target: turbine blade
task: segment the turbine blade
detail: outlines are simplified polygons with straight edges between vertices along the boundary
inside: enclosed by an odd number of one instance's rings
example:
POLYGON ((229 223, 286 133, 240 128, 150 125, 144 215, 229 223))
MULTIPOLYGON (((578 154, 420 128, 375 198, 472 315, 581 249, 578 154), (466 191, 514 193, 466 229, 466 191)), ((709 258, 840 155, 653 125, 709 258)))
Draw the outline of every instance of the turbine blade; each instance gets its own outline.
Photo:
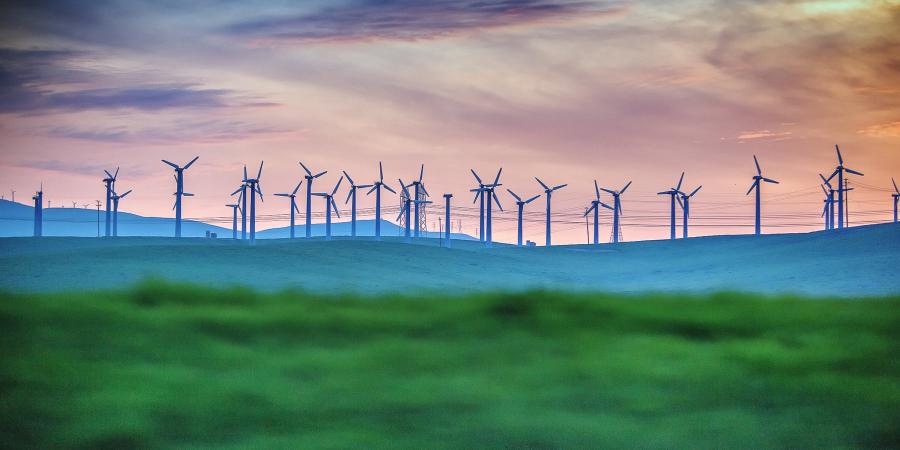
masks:
POLYGON ((367 193, 367 195, 371 194, 373 192, 377 189, 377 186, 372 186, 367 193))
POLYGON ((600 205, 607 209, 611 210, 615 210, 614 209, 613 207, 606 204, 602 202, 600 202, 600 205))
POLYGON ((779 182, 775 180, 767 178, 762 178, 762 180, 763 180, 770 183, 779 184, 779 182))
POLYGON ((340 218, 340 214, 337 206, 335 202, 334 201, 333 197, 329 197, 330 202, 333 208, 335 215, 339 218, 340 218))
POLYGON ((296 194, 299 190, 302 184, 303 180, 301 180, 297 185, 293 191, 292 190, 292 195, 296 195, 296 194))
POLYGON ((299 162, 299 163, 303 169, 304 169, 308 176, 312 176, 312 172, 301 162, 299 162))
POLYGON ((346 171, 342 170, 343 175, 347 178, 349 183, 353 186, 355 185, 354 181, 352 179, 346 171))
POLYGON ((845 167, 844 170, 849 173, 861 176, 864 176, 864 174, 860 172, 850 169, 845 167))
POLYGON ((525 204, 527 204, 535 200, 540 197, 540 195, 536 195, 525 201, 525 204))
POLYGON ((535 178, 540 185, 546 190, 551 190, 549 186, 548 186, 539 179, 536 176, 535 178))
POLYGON ((189 163, 185 165, 184 170, 186 170, 199 159, 199 156, 194 157, 189 163))
POLYGON ((347 199, 346 197, 345 204, 346 204, 349 202, 355 190, 356 189, 352 188, 348 191, 347 199))
POLYGON ((176 169, 178 169, 178 166, 175 164, 169 161, 163 159, 161 161, 170 166, 176 169))
POLYGON ((748 190, 746 194, 744 195, 749 195, 751 191, 755 188, 756 188, 759 183, 759 179, 755 179, 754 182, 748 190))
POLYGON ((299 214, 301 213, 298 207, 297 206, 296 202, 292 202, 292 207, 298 215, 299 214))
MULTIPOLYGON (((820 172, 819 176, 828 187, 831 188, 830 181, 829 183, 830 178, 828 179, 826 179, 820 172)), ((824 191, 824 186, 823 189, 824 191)))
POLYGON ((897 185, 892 176, 891 180, 896 192, 899 194, 900 194, 900 189, 898 189, 897 185))
POLYGON ((689 198, 695 195, 702 187, 702 185, 701 185, 699 186, 686 197, 690 197, 689 198))
POLYGON ((408 186, 403 183, 402 179, 397 178, 399 179, 398 180, 402 189, 403 195, 407 197, 405 198, 409 198, 410 197, 409 192, 407 188, 408 186))
POLYGON ((597 207, 597 203, 593 203, 593 201, 591 207, 587 208, 584 214, 584 218, 585 217, 593 210, 597 207))
POLYGON ((614 195, 617 194, 613 191, 609 189, 605 188, 599 188, 602 190, 610 194, 614 195))
POLYGON ((126 197, 130 192, 131 194, 132 190, 129 190, 127 191, 119 197, 121 198, 119 199, 126 197))
POLYGON ((499 181, 503 168, 501 167, 498 171, 498 172, 493 183, 494 186, 498 185, 499 181))
POLYGON ((483 184, 483 182, 481 179, 473 169, 470 169, 471 172, 474 176, 478 182, 479 184, 483 184))
POLYGON ((364 184, 362 185, 356 185, 356 188, 362 189, 369 188, 373 186, 372 184, 364 184))
POLYGON ((628 188, 632 183, 632 181, 629 181, 622 189, 620 192, 620 194, 623 194, 628 188))
POLYGON ((245 164, 243 168, 243 171, 244 175, 243 179, 245 182, 248 178, 248 176, 246 164, 245 164))
POLYGON ((758 172, 758 175, 762 176, 761 175, 761 169, 756 156, 754 154, 753 156, 754 162, 758 172))
POLYGON ((383 170, 382 163, 383 162, 379 161, 379 177, 380 175, 379 181, 383 182, 383 170))
POLYGON ((335 195, 339 188, 343 180, 343 176, 342 176, 337 183, 334 188, 331 194, 332 196, 335 195))
POLYGON ((104 171, 109 179, 113 179, 114 178, 112 174, 107 170, 104 169, 104 171))
POLYGON ((275 193, 274 196, 288 197, 292 196, 290 194, 282 193, 275 193))
POLYGON ((595 191, 597 200, 601 199, 600 198, 600 191, 599 186, 596 179, 595 181, 594 179, 595 191))
POLYGON ((836 144, 835 143, 835 147, 839 162, 839 165, 843 165, 843 161, 841 153, 838 145, 836 144))
POLYGON ((504 211, 499 199, 495 192, 492 189, 491 194, 496 204, 501 211, 504 211))
POLYGON ((263 168, 264 161, 261 161, 256 179, 259 180, 261 179, 261 175, 263 168))
POLYGON ((240 192, 242 192, 243 188, 243 187, 244 186, 240 187, 236 190, 230 194, 232 196, 239 193, 240 192))
POLYGON ((430 197, 430 195, 425 187, 425 185, 421 183, 420 182, 420 187, 423 191, 427 197, 430 197))
POLYGON ((676 191, 680 191, 680 190, 683 180, 685 173, 686 172, 682 172, 681 176, 675 189, 676 191))
POLYGON ((420 175, 418 179, 418 182, 421 183, 423 178, 424 170, 424 164, 421 164, 420 173, 420 175))
POLYGON ((395 194, 396 196, 397 192, 396 191, 392 189, 389 185, 385 184, 381 185, 387 190, 395 194))
POLYGON ((506 189, 517 201, 521 202, 522 200, 519 196, 509 189, 508 188, 506 189))
POLYGON ((684 208, 684 204, 681 199, 680 197, 676 197, 676 199, 679 205, 683 210, 684 208))
POLYGON ((567 184, 563 184, 555 186, 551 189, 555 191, 556 190, 563 188, 567 186, 567 184))
POLYGON ((327 171, 323 171, 313 176, 313 178, 317 178, 327 173, 327 171))
POLYGON ((479 189, 475 190, 474 191, 476 192, 472 203, 474 204, 475 203, 478 201, 482 191, 479 189))
POLYGON ((115 178, 116 179, 120 169, 121 168, 117 167, 115 172, 113 176, 112 177, 115 182, 115 178))

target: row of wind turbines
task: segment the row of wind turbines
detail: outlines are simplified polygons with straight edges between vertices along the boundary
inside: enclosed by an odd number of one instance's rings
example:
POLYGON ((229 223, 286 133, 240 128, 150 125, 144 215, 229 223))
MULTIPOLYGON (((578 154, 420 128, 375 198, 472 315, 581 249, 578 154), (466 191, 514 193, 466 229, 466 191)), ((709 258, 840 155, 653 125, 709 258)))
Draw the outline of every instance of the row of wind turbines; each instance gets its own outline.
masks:
MULTIPOLYGON (((381 238, 381 215, 382 189, 399 195, 384 179, 383 164, 379 162, 378 178, 368 184, 357 184, 345 170, 332 189, 321 192, 313 191, 314 180, 328 173, 324 171, 315 173, 300 161, 304 176, 289 193, 277 193, 273 195, 289 199, 290 239, 295 238, 295 215, 300 213, 295 197, 306 182, 305 237, 311 237, 312 197, 322 197, 325 202, 325 239, 331 240, 332 212, 340 219, 339 209, 334 198, 346 177, 349 187, 345 204, 350 203, 351 223, 351 236, 357 237, 357 190, 368 189, 365 195, 375 194, 375 239, 381 238)), ((250 177, 245 165, 239 187, 230 194, 237 197, 236 202, 227 204, 232 210, 232 239, 238 239, 238 216, 240 215, 240 239, 256 244, 256 199, 263 201, 261 180, 264 162, 261 161, 255 177, 250 177)), ((845 186, 845 174, 864 175, 860 172, 845 166, 839 147, 835 145, 838 164, 829 177, 819 174, 826 197, 822 215, 825 219, 825 230, 835 229, 835 215, 838 229, 845 228, 844 214, 847 191, 854 189, 845 186), (831 182, 836 177, 837 189, 831 182)), ((420 237, 420 207, 433 203, 423 181, 424 163, 417 177, 408 184, 399 178, 401 209, 396 221, 405 220, 404 238, 420 237)), ((504 211, 496 191, 501 185, 502 167, 492 181, 486 182, 471 168, 476 185, 470 192, 474 193, 473 203, 479 203, 479 239, 488 247, 493 245, 492 218, 494 203, 500 211, 504 211)), ((623 211, 621 197, 631 185, 630 180, 619 190, 602 187, 594 179, 595 197, 585 211, 584 217, 593 214, 593 244, 599 244, 600 207, 612 211, 612 241, 617 244, 620 239, 620 219, 623 211), (611 196, 611 205, 601 200, 601 191, 611 196)), ((703 186, 698 186, 688 193, 682 190, 685 173, 683 171, 676 185, 656 194, 670 196, 670 239, 676 239, 676 203, 682 211, 682 237, 687 239, 690 213, 690 201, 703 186)), ((105 236, 118 236, 118 205, 132 190, 118 194, 115 187, 119 171, 118 167, 113 174, 105 169, 106 207, 105 236)), ((200 157, 195 157, 182 167, 165 159, 161 161, 173 168, 176 187, 173 209, 175 213, 175 237, 182 236, 182 198, 194 195, 184 190, 184 174, 200 157)), ((754 154, 753 161, 757 172, 747 193, 755 192, 755 213, 754 232, 761 235, 761 192, 763 183, 779 184, 776 180, 764 176, 758 160, 754 154)), ((552 215, 551 202, 553 193, 567 186, 562 184, 552 186, 535 177, 546 199, 545 245, 552 245, 552 215)), ((506 187, 517 206, 517 245, 523 245, 523 219, 525 206, 539 198, 541 193, 526 198, 506 187)), ((43 188, 35 194, 35 236, 42 236, 42 214, 43 188)), ((900 199, 900 190, 892 178, 893 188, 894 223, 898 221, 898 203, 900 199)), ((450 223, 450 200, 454 194, 444 194, 446 224, 450 223)), ((450 226, 445 229, 446 245, 450 245, 450 226)))

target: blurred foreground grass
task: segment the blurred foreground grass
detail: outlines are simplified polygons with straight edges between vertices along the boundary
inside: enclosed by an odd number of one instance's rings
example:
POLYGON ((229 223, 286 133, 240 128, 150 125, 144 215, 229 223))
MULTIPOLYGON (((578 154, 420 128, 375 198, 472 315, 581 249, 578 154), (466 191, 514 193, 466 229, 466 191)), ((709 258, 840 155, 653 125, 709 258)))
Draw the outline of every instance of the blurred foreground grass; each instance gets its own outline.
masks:
POLYGON ((763 298, 739 294, 631 296, 550 292, 416 297, 335 297, 293 292, 263 294, 241 289, 220 290, 147 282, 129 291, 38 295, 0 294, 0 324, 3 354, 0 372, 0 446, 7 448, 604 448, 771 448, 900 447, 900 298, 851 301, 784 297, 763 298))

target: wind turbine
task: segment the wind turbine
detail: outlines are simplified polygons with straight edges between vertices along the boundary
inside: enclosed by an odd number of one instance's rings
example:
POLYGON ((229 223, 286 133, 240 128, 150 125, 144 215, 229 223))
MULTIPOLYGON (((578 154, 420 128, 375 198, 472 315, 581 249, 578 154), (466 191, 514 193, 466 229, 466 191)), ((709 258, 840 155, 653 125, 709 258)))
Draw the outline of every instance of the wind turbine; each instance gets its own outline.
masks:
POLYGON ((331 193, 313 193, 312 195, 320 196, 325 198, 326 208, 326 240, 331 240, 331 218, 332 206, 334 211, 338 218, 340 218, 339 212, 333 198, 343 180, 343 175, 336 184, 331 193))
POLYGON ((900 189, 898 189, 897 184, 892 177, 892 183, 896 193, 892 193, 893 200, 894 218, 894 223, 898 222, 898 202, 900 202, 900 189))
MULTIPOLYGON (((477 176, 476 177, 479 181, 479 188, 471 189, 470 192, 476 192, 476 197, 473 201, 481 199, 481 203, 482 225, 485 229, 484 234, 486 247, 492 247, 492 202, 496 202, 499 209, 503 211, 502 206, 495 192, 495 188, 502 185, 499 181, 502 171, 502 166, 498 171, 493 183, 489 184, 483 184, 477 176), (484 200, 485 196, 487 199, 486 206, 484 200), (484 215, 486 211, 486 218, 484 215)), ((472 171, 473 175, 476 172, 472 171)))
MULTIPOLYGON (((247 188, 247 184, 242 182, 238 189, 231 193, 231 196, 238 195, 237 203, 240 205, 241 221, 241 240, 246 240, 247 222, 247 218, 246 214, 247 208, 247 200, 246 196, 247 188)), ((247 179, 247 174, 246 165, 244 167, 244 179, 247 179)))
POLYGON ((306 238, 311 238, 311 200, 313 185, 313 180, 327 173, 327 171, 323 171, 314 175, 301 161, 300 164, 306 173, 305 178, 307 182, 307 195, 306 210, 305 233, 306 238))
POLYGON ((237 215, 240 208, 239 202, 234 204, 226 204, 225 206, 233 209, 233 217, 232 230, 233 234, 232 239, 237 241, 237 215))
POLYGON ((551 246, 551 197, 553 192, 566 186, 568 184, 563 184, 555 186, 551 188, 535 176, 536 181, 543 187, 546 197, 546 233, 545 244, 547 247, 551 246))
POLYGON ((129 190, 124 193, 120 195, 114 191, 112 192, 113 210, 113 236, 116 237, 118 236, 117 230, 118 216, 118 208, 119 200, 125 198, 133 190, 129 190))
POLYGON ((683 238, 686 239, 688 238, 688 224, 690 212, 690 199, 702 188, 702 184, 695 189, 689 194, 686 194, 682 192, 680 198, 678 200, 683 212, 683 238))
POLYGON ((405 213, 405 227, 404 236, 406 242, 410 242, 411 228, 410 220, 411 204, 419 204, 417 203, 428 204, 432 201, 413 199, 410 195, 410 191, 406 188, 413 186, 412 182, 409 186, 403 183, 402 179, 398 179, 404 196, 403 207, 397 219, 398 223, 405 213))
POLYGON ((761 181, 777 184, 780 182, 762 176, 762 172, 756 156, 754 155, 754 160, 758 174, 753 177, 754 181, 750 188, 745 195, 749 195, 751 191, 756 190, 755 203, 756 207, 755 224, 755 235, 761 235, 761 216, 760 201, 761 181))
POLYGON ((259 195, 260 201, 263 201, 263 194, 260 185, 261 174, 264 161, 261 161, 257 176, 254 178, 248 178, 245 167, 243 183, 250 189, 250 245, 255 245, 255 212, 256 204, 255 202, 257 193, 259 195))
POLYGON ((524 206, 540 197, 540 194, 534 196, 526 200, 522 200, 522 198, 512 191, 507 188, 507 191, 516 199, 516 203, 518 208, 517 223, 518 223, 517 230, 517 234, 518 238, 517 243, 518 246, 522 246, 523 236, 523 216, 524 206))
POLYGON ((278 196, 290 198, 290 238, 293 239, 295 238, 295 212, 299 213, 299 209, 296 205, 296 201, 295 200, 296 194, 301 186, 303 181, 301 180, 290 194, 282 193, 277 193, 273 195, 278 196))
POLYGON ((488 187, 474 170, 475 169, 469 169, 478 183, 478 188, 469 191, 472 192, 477 192, 475 199, 473 202, 477 200, 479 201, 479 240, 484 243, 485 237, 485 223, 484 210, 485 212, 484 198, 485 188, 488 187))
POLYGON ((42 223, 43 193, 42 182, 40 187, 33 197, 34 203, 34 229, 33 233, 34 237, 42 237, 42 223))
MULTIPOLYGON (((618 191, 605 188, 600 189, 612 195, 614 199, 614 204, 611 209, 613 212, 613 243, 619 243, 619 223, 622 210, 620 196, 625 193, 632 182, 628 181, 621 190, 618 191)), ((609 209, 611 208, 606 205, 602 205, 609 209)))
POLYGON ((677 197, 685 194, 680 189, 685 174, 683 171, 676 187, 670 188, 668 191, 658 192, 658 195, 669 195, 670 197, 671 214, 670 227, 670 239, 672 240, 676 239, 676 210, 675 206, 677 197))
POLYGON ((351 236, 356 238, 357 232, 357 199, 356 195, 357 189, 373 187, 373 185, 371 184, 356 185, 355 183, 346 171, 342 171, 342 172, 350 184, 350 188, 347 199, 345 200, 345 204, 352 199, 351 210, 351 236))
POLYGON ((593 240, 595 245, 599 245, 599 207, 602 206, 608 209, 612 209, 600 200, 600 190, 597 181, 594 180, 596 199, 591 201, 591 206, 585 211, 584 216, 585 218, 593 210, 593 240))
POLYGON ((176 214, 175 233, 175 237, 181 237, 182 215, 182 196, 193 196, 193 194, 185 193, 183 189, 184 181, 183 172, 198 160, 199 156, 197 156, 183 167, 181 167, 167 160, 161 160, 166 164, 172 167, 175 171, 176 191, 174 194, 176 197, 174 207, 176 214))
POLYGON ((442 195, 445 199, 445 224, 446 224, 444 232, 445 232, 446 247, 449 248, 451 247, 451 226, 450 222, 451 212, 451 199, 454 195, 450 193, 446 193, 442 195))
POLYGON ((115 174, 111 174, 108 170, 103 170, 107 176, 102 180, 105 184, 106 190, 105 217, 105 236, 109 237, 111 233, 111 215, 112 197, 115 183, 119 168, 117 167, 115 174))
POLYGON ((414 188, 415 201, 414 204, 415 220, 414 237, 418 238, 420 233, 419 219, 420 215, 419 208, 420 201, 419 203, 420 190, 424 193, 426 197, 430 197, 430 195, 425 188, 422 181, 424 173, 424 164, 422 164, 420 170, 420 174, 418 179, 411 182, 410 186, 414 188))
POLYGON ((831 214, 833 207, 830 202, 828 192, 825 188, 824 185, 820 185, 822 188, 826 196, 823 202, 823 209, 821 217, 825 218, 824 229, 826 231, 831 229, 831 221, 832 217, 831 214))
POLYGON ((837 144, 835 144, 835 148, 839 163, 832 175, 828 178, 830 179, 837 175, 838 179, 838 201, 837 199, 838 207, 838 229, 844 229, 844 207, 845 196, 844 191, 850 189, 845 189, 844 184, 844 172, 850 173, 855 175, 864 176, 863 173, 853 170, 844 166, 844 164, 841 153, 837 144))
POLYGON ((373 192, 376 192, 376 203, 375 234, 375 239, 380 241, 381 233, 381 189, 382 187, 395 194, 397 194, 390 186, 383 182, 383 169, 382 164, 379 160, 379 179, 373 183, 372 188, 367 192, 367 196, 373 192))
POLYGON ((835 193, 836 191, 830 183, 830 179, 826 179, 821 173, 819 175, 823 182, 822 189, 826 196, 825 202, 826 230, 830 230, 834 229, 834 215, 835 211, 834 207, 835 199, 835 193), (827 191, 824 187, 827 186, 827 191))

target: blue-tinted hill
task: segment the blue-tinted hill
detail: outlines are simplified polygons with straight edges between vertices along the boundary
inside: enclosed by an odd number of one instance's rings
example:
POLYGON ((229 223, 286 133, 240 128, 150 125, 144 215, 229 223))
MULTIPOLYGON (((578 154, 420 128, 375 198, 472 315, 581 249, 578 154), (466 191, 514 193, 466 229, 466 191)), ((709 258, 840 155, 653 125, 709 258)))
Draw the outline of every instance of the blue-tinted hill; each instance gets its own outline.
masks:
MULTIPOLYGON (((96 209, 72 208, 44 208, 44 236, 92 237, 98 235, 98 214, 96 209)), ((168 237, 174 235, 174 218, 147 217, 119 211, 118 230, 120 236, 168 237)), ((23 237, 32 235, 34 211, 32 206, 0 199, 0 237, 23 237)), ((218 234, 218 238, 230 238, 232 234, 231 228, 218 226, 196 221, 186 220, 182 222, 182 233, 184 237, 204 237, 208 231, 218 234)), ((290 236, 288 226, 257 231, 257 238, 262 239, 286 238, 290 236)), ((375 220, 361 220, 357 222, 358 236, 374 236, 375 220)), ((337 236, 351 236, 351 226, 349 222, 334 222, 332 226, 332 235, 337 236)), ((400 236, 404 231, 395 224, 382 219, 382 236, 400 236)), ((325 224, 312 224, 311 231, 312 236, 325 236, 325 224)), ((105 211, 101 210, 99 216, 99 232, 102 236, 105 231, 105 211)), ((300 225, 295 228, 297 237, 305 236, 305 227, 300 225)), ((453 234, 452 238, 467 240, 473 238, 464 234, 453 234)), ((438 237, 439 233, 429 232, 424 237, 438 237)))

